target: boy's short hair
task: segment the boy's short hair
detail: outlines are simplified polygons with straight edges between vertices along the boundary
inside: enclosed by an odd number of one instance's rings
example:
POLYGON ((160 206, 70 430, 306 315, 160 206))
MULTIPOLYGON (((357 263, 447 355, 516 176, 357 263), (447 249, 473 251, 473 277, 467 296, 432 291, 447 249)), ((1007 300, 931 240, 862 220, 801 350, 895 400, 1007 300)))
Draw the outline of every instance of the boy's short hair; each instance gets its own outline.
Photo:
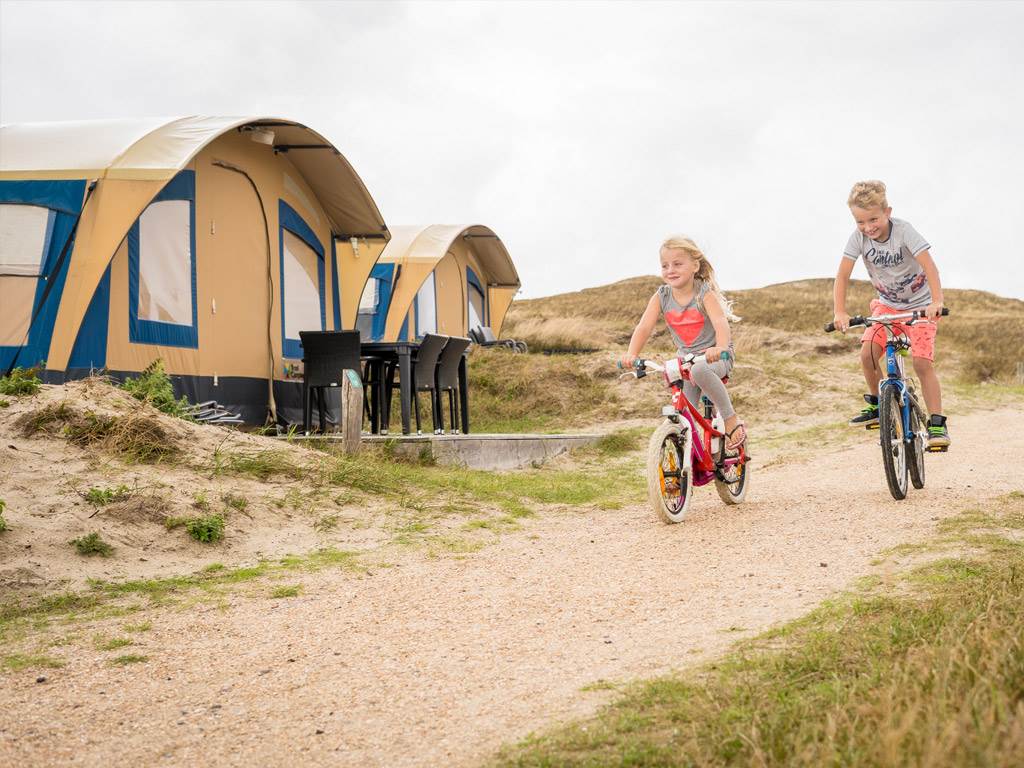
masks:
POLYGON ((848 200, 848 206, 866 209, 876 206, 885 209, 889 207, 886 197, 886 186, 881 180, 867 180, 855 183, 852 188, 848 200))

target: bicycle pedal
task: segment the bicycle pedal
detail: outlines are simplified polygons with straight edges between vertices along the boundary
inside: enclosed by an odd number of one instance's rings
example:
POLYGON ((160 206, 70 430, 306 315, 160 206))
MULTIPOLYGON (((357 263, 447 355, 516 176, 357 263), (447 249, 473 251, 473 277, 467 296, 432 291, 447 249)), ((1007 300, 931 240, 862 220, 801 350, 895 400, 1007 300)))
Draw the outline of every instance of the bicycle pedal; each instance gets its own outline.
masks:
POLYGON ((944 453, 948 451, 949 446, 938 446, 936 447, 928 447, 926 450, 931 453, 944 453))
POLYGON ((876 422, 877 423, 865 425, 865 430, 872 431, 879 430, 880 428, 879 424, 876 422))

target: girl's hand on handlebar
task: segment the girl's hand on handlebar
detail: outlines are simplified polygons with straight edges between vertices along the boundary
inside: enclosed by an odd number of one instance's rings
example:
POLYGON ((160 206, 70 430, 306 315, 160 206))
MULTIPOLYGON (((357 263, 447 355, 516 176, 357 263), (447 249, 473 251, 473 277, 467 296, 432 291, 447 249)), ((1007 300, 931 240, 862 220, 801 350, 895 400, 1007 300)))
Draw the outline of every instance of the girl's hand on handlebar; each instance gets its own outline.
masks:
POLYGON ((925 318, 929 320, 937 319, 942 314, 943 304, 940 300, 936 302, 933 302, 927 306, 923 313, 925 318))
POLYGON ((637 357, 626 352, 621 357, 619 361, 620 367, 624 369, 630 369, 633 365, 637 357))
POLYGON ((707 363, 712 363, 721 359, 724 349, 721 347, 713 346, 705 350, 703 354, 707 363))
POLYGON ((848 329, 850 325, 850 316, 844 312, 836 312, 834 316, 833 324, 836 330, 845 333, 848 329))

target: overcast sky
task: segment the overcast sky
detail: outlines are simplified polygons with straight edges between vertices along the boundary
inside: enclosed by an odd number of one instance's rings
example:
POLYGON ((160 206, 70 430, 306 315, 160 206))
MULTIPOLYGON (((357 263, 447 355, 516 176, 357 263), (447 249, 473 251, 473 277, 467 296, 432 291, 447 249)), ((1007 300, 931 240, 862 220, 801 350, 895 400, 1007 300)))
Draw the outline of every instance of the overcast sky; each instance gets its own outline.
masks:
POLYGON ((0 122, 15 122, 190 114, 279 116, 305 123, 333 141, 359 172, 389 224, 484 223, 502 236, 519 268, 525 297, 543 296, 657 271, 657 245, 668 233, 687 232, 703 246, 727 289, 833 274, 853 223, 844 201, 854 180, 879 177, 887 183, 895 216, 909 220, 929 240, 944 284, 1024 298, 1019 236, 1010 234, 1021 218, 1024 171, 1023 3, 832 3, 670 4, 218 2, 63 3, 1 1, 0 6, 0 122))

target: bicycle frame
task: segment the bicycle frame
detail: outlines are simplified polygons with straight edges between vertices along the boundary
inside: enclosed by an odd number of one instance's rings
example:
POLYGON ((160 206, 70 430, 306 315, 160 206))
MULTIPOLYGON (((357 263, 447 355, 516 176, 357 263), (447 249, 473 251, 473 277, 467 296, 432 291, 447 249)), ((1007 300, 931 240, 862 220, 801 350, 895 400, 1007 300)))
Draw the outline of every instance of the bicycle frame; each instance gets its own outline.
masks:
MULTIPOLYGON (((669 382, 672 392, 671 404, 672 414, 665 409, 664 416, 674 420, 685 417, 695 438, 692 442, 692 452, 693 486, 702 486, 716 479, 731 484, 737 481, 727 480, 722 473, 723 468, 745 463, 746 459, 746 444, 741 445, 737 456, 724 456, 724 446, 726 435, 712 426, 708 416, 702 416, 686 396, 682 386, 678 383, 669 382), (711 440, 716 437, 722 439, 722 461, 716 460, 711 449, 711 440)), ((688 371, 682 370, 682 377, 689 379, 688 371)))
POLYGON ((894 318, 910 317, 910 325, 918 319, 917 312, 906 315, 892 315, 877 317, 866 317, 865 321, 882 326, 886 331, 885 356, 887 377, 879 383, 880 396, 885 389, 894 387, 898 390, 904 439, 907 444, 911 443, 917 435, 911 432, 910 425, 911 408, 916 409, 922 422, 927 424, 927 419, 915 396, 908 388, 904 373, 900 351, 911 349, 905 333, 894 331, 892 327, 895 323, 894 318))

